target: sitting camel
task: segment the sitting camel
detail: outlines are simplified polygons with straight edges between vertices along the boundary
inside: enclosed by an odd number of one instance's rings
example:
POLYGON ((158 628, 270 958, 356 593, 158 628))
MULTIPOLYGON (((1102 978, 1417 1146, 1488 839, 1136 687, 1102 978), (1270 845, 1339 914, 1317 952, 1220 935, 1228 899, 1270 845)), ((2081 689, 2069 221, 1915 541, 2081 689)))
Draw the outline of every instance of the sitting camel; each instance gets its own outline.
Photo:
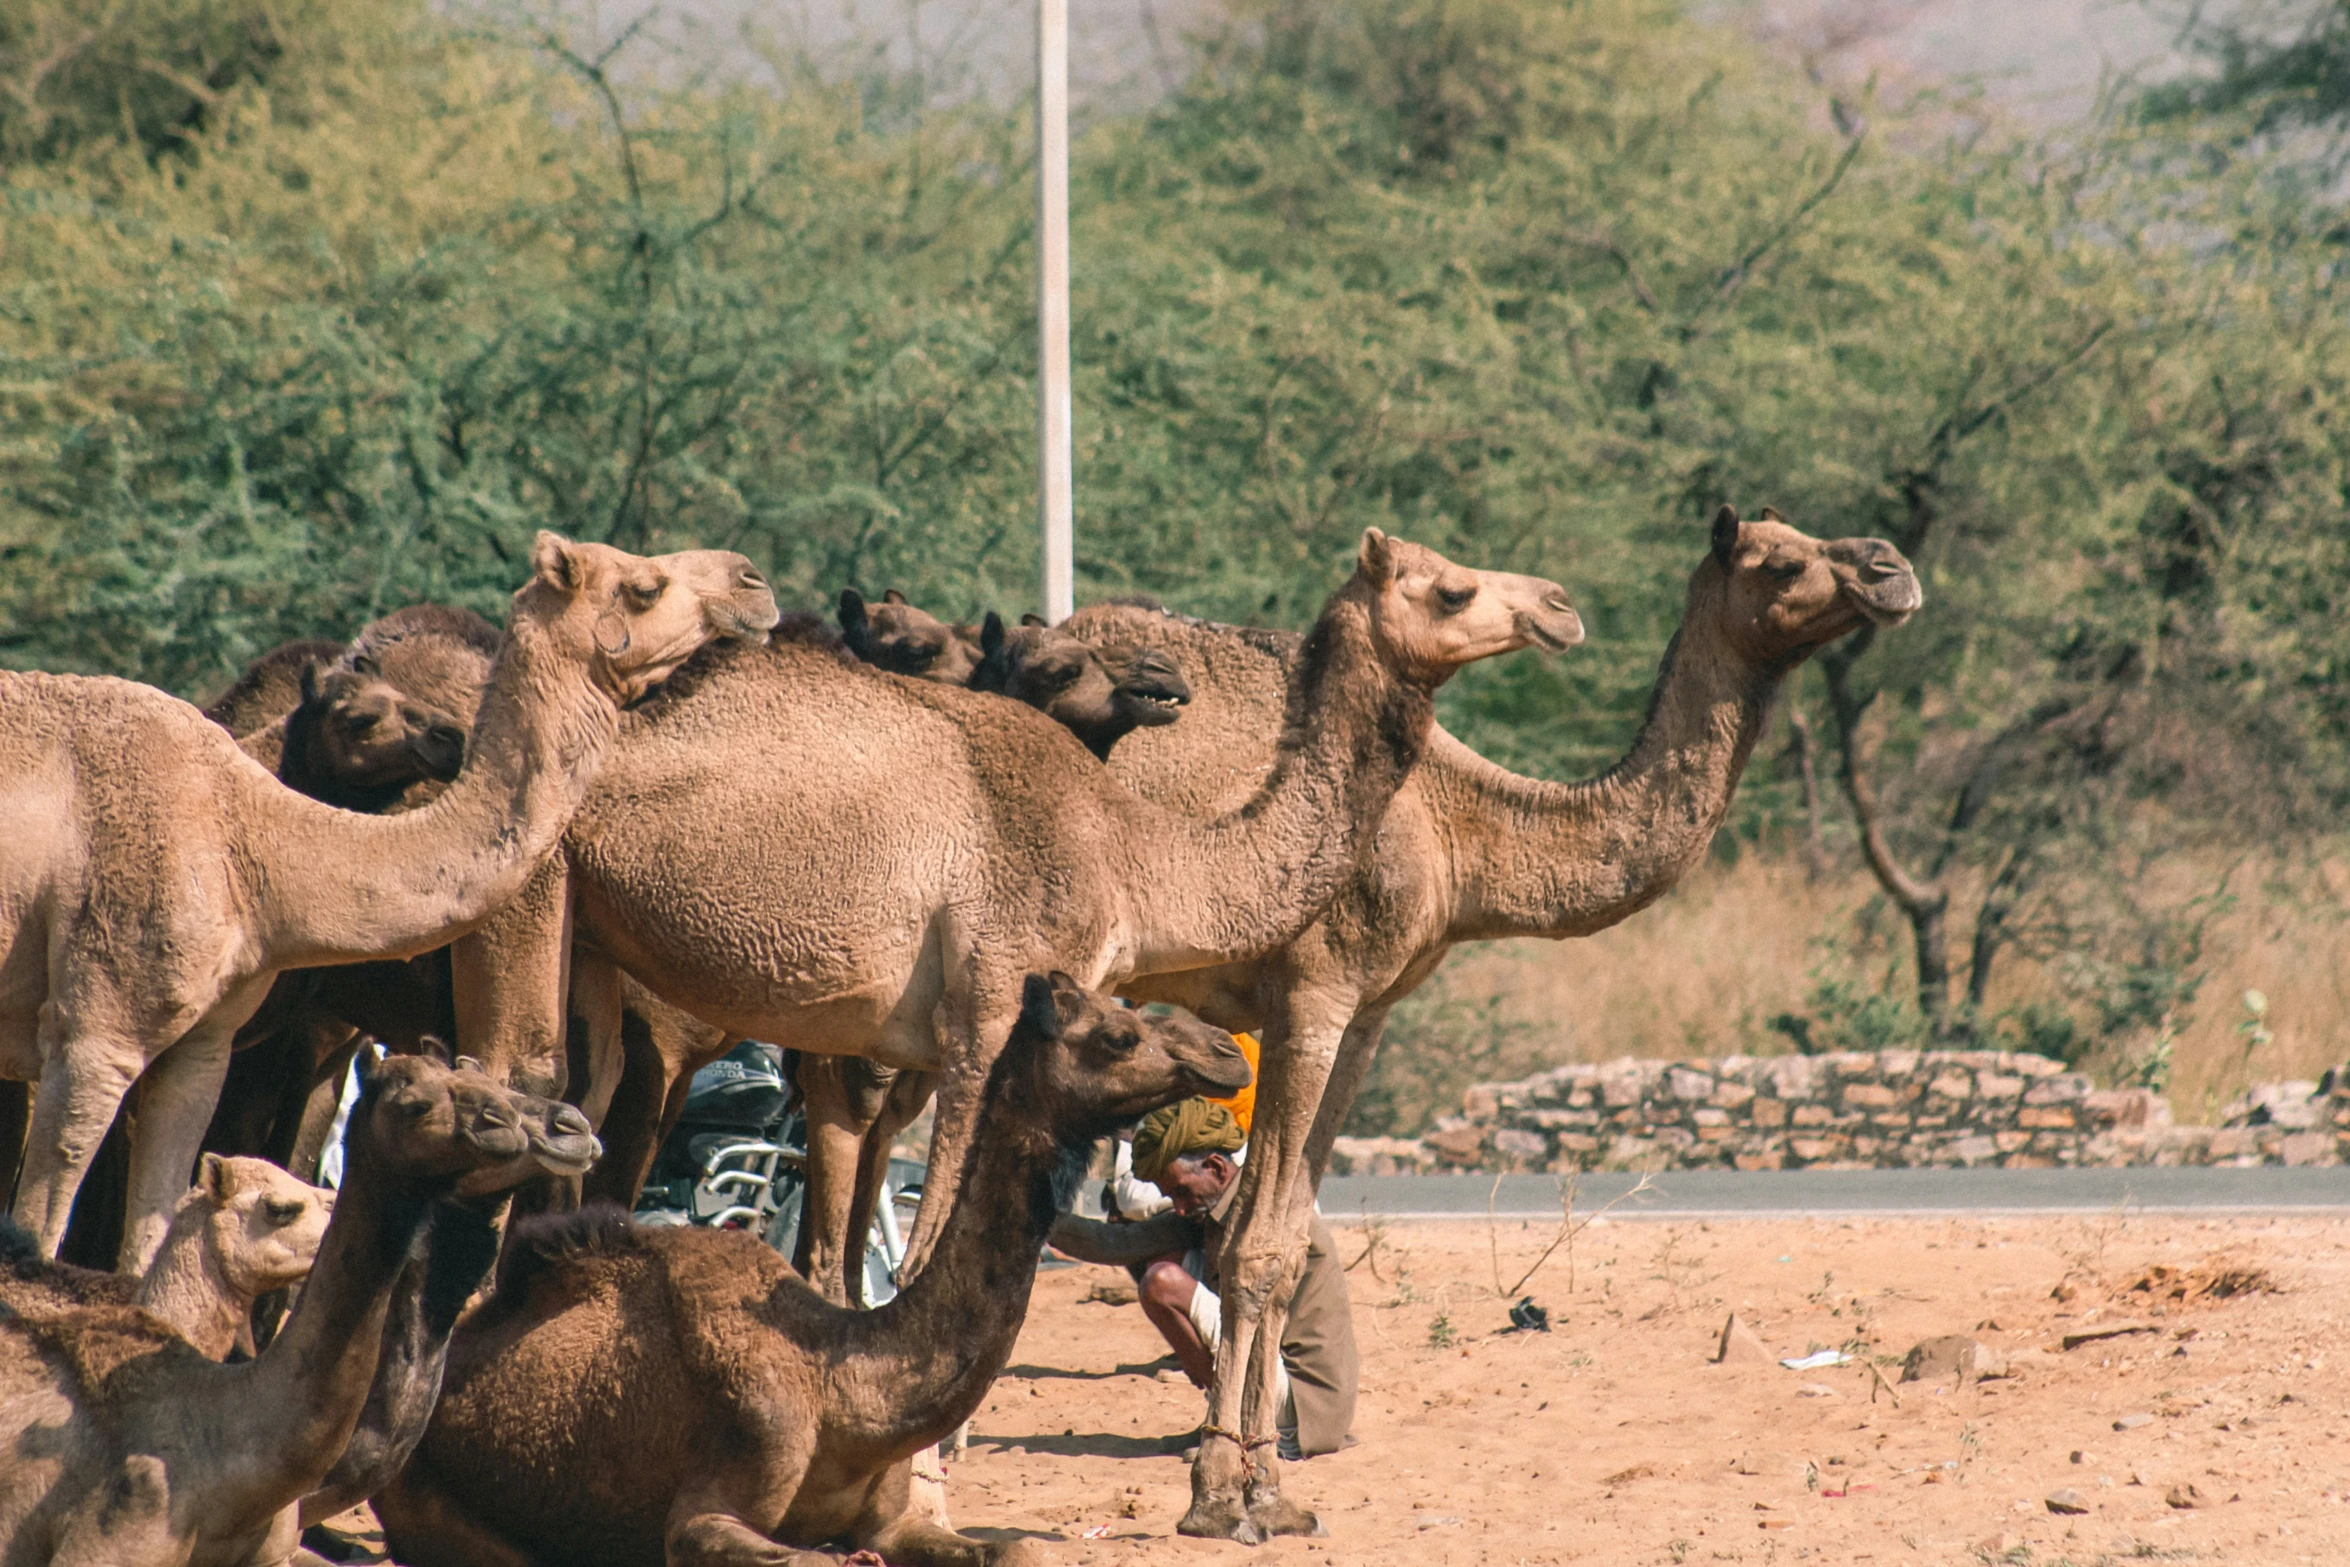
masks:
POLYGON ((519 592, 462 773, 430 807, 384 818, 333 810, 286 789, 192 707, 151 688, 111 679, 0 672, 0 789, 25 827, 0 837, 0 1078, 39 1079, 15 1214, 53 1255, 84 1172, 130 1083, 144 1076, 121 1261, 142 1271, 194 1164, 236 1033, 283 969, 409 955, 449 941, 501 907, 555 844, 618 727, 621 708, 714 639, 764 632, 778 617, 769 587, 739 554, 702 550, 649 559, 541 533, 530 579, 519 592))
POLYGON ((1196 1093, 1224 1093, 1247 1081, 1247 1063, 1224 1033, 1182 1017, 1146 1018, 1057 975, 1026 977, 1015 1027, 990 1072, 962 1191, 930 1264, 892 1302, 868 1314, 829 1305, 749 1234, 686 1227, 633 1229, 611 1208, 519 1225, 495 1296, 461 1324, 441 1404, 410 1466, 375 1503, 395 1559, 451 1567, 531 1561, 608 1564, 816 1563, 793 1549, 840 1543, 903 1567, 981 1567, 1031 1556, 1026 1542, 986 1544, 943 1529, 909 1501, 911 1457, 968 1419, 1009 1357, 1027 1308, 1041 1245, 1097 1138, 1148 1110, 1196 1093))
POLYGON ((0 1309, 20 1313, 81 1305, 137 1307, 162 1320, 207 1359, 221 1361, 241 1342, 249 1344, 251 1310, 259 1296, 298 1282, 310 1272, 333 1205, 333 1196, 260 1159, 204 1156, 196 1182, 176 1207, 164 1239, 143 1277, 74 1267, 44 1258, 34 1237, 8 1220, 0 1219, 0 1309))
POLYGON ((300 680, 305 670, 331 664, 345 652, 343 644, 321 639, 302 639, 281 644, 255 659, 235 681, 202 709, 204 716, 234 736, 257 731, 279 719, 298 702, 300 680))
MULTIPOLYGON (((306 1530, 374 1496, 398 1473, 421 1438, 438 1399, 451 1331, 469 1299, 486 1281, 501 1246, 507 1209, 517 1186, 540 1179, 576 1180, 602 1151, 583 1115, 569 1104, 513 1092, 528 1139, 527 1149, 513 1161, 475 1171, 434 1201, 393 1286, 374 1380, 350 1439, 324 1480, 300 1501, 300 1522, 306 1530)), ((477 1070, 474 1063, 459 1058, 460 1069, 477 1070)))
POLYGON ((0 1314, 0 1504, 0 1560, 12 1562, 273 1564, 289 1561, 297 1548, 297 1502, 317 1487, 346 1446, 375 1376, 390 1291, 433 1202, 459 1191, 469 1175, 515 1162, 530 1145, 520 1098, 473 1071, 455 1072, 423 1057, 397 1057, 371 1071, 346 1135, 346 1176, 308 1281, 284 1330, 250 1363, 218 1365, 146 1311, 102 1304, 0 1314))

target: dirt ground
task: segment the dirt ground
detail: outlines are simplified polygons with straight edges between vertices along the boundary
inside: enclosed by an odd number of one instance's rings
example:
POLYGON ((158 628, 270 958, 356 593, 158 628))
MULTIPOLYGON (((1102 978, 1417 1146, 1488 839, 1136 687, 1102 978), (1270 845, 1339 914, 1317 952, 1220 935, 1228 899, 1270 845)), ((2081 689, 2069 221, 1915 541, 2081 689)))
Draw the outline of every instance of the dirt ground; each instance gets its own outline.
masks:
MULTIPOLYGON (((1365 1375, 1353 1449, 1287 1468, 1290 1494, 1322 1513, 1329 1538, 1280 1540, 1258 1550, 1173 1535, 1189 1493, 1183 1450, 1205 1411, 1136 1308, 1087 1298, 1127 1282, 1114 1270, 1078 1266, 1045 1272, 1012 1363, 975 1419, 969 1449, 948 1468, 953 1521, 983 1538, 1043 1537, 1055 1563, 1794 1563, 2350 1563, 2350 1352, 2338 1345, 2350 1296, 2350 1219, 2180 1219, 2109 1217, 1596 1223, 1553 1252, 1519 1291, 1550 1311, 1550 1332, 1509 1332, 1503 1295, 1559 1232, 1545 1221, 1388 1224, 1350 1275, 1365 1375), (1900 1382, 1902 1354, 1921 1338, 1965 1333, 2011 1360, 2004 1379, 1900 1382), (1842 1347, 1856 1358, 1827 1370, 1708 1362, 1732 1310, 1752 1323, 1773 1356, 1842 1347), (2144 1330, 2063 1347, 2065 1337, 2134 1326, 2144 1330), (2062 1489, 2085 1511, 2059 1516, 2046 1499, 2062 1489)), ((1349 1258, 1373 1237, 1359 1223, 1338 1228, 1349 1258)))
MULTIPOLYGON (((2339 1342, 2350 1291, 2350 1220, 2170 1219, 2110 1217, 1598 1223, 1559 1250, 1522 1289, 1551 1312, 1552 1331, 1509 1333, 1501 1296, 1557 1232, 1542 1222, 1394 1224, 1350 1276, 1365 1372, 1354 1449, 1287 1468, 1290 1494, 1321 1512, 1329 1538, 1279 1541, 1256 1552, 1172 1535, 1188 1497, 1186 1465, 1167 1438, 1197 1426, 1203 1401, 1163 1363, 1140 1311, 1085 1300, 1110 1269, 1047 1272, 1013 1363, 976 1419, 968 1456, 949 1467, 950 1506, 960 1528, 1056 1535, 1055 1560, 1075 1564, 1208 1560, 1355 1563, 2013 1562, 2350 1563, 2350 1361, 2339 1342), (2008 1378, 1900 1383, 1899 1357, 1921 1338, 1964 1332, 2013 1359, 2008 1378), (1866 1357, 1825 1371, 1708 1363, 1731 1310, 1750 1320, 1774 1355, 1841 1346, 1866 1357), (2152 1329, 2063 1348, 2064 1336, 2136 1324, 2152 1329), (2054 1515, 2046 1498, 2074 1490, 2085 1512, 2054 1515)), ((1340 1228, 1349 1257, 1365 1246, 1360 1225, 1340 1228)))

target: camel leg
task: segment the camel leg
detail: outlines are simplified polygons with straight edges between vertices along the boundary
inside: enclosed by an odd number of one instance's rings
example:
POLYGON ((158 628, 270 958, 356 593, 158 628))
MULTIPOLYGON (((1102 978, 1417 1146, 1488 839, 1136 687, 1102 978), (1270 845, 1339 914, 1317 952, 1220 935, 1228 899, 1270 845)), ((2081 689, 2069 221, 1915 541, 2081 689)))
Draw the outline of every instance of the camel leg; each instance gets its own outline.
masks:
POLYGON ((850 1531, 850 1537, 862 1551, 870 1551, 894 1567, 1017 1567, 1045 1560, 1028 1541, 993 1543, 974 1540, 948 1528, 916 1497, 912 1483, 913 1460, 893 1465, 875 1485, 864 1514, 850 1531))
POLYGON ((576 1104, 594 1128, 602 1128, 625 1070, 620 970, 608 959, 596 954, 573 954, 568 1003, 573 1016, 584 1019, 587 1048, 587 1082, 573 1085, 576 1104))
POLYGON ((1272 1407, 1280 1334, 1308 1241, 1312 1196, 1305 1160, 1306 1142, 1354 1000, 1350 991, 1298 987, 1277 998, 1269 1008, 1250 1145, 1219 1259, 1224 1324, 1210 1399, 1212 1432, 1204 1434, 1193 1472, 1193 1503, 1177 1528, 1183 1534, 1258 1542, 1275 1534, 1323 1534, 1316 1516, 1283 1500, 1272 1442, 1277 1411, 1272 1407))
POLYGON ((850 1225, 865 1136, 875 1122, 895 1073, 855 1058, 801 1054, 796 1077, 805 1112, 807 1182, 793 1264, 832 1304, 850 1303, 850 1275, 854 1269, 850 1225))
POLYGON ((131 1274, 143 1273, 164 1239, 179 1199, 184 1195, 226 1076, 235 1024, 222 1022, 225 1007, 160 1055, 145 1073, 132 1149, 128 1199, 118 1269, 131 1274))
POLYGON ((492 1078, 549 1097, 561 1097, 565 1086, 567 1009, 565 1001, 571 945, 571 915, 566 863, 560 850, 540 865, 519 895, 450 948, 452 995, 457 1024, 457 1049, 478 1059, 492 1078))
POLYGON ((0 1081, 0 1209, 13 1206, 17 1178, 22 1165, 27 1132, 30 1124, 32 1099, 32 1085, 19 1081, 0 1081))
POLYGON ((582 1199, 608 1201, 632 1209, 663 1142, 662 1127, 675 1084, 687 1082, 688 1074, 679 1071, 675 1077, 644 1016, 633 1008, 624 1008, 620 1031, 622 1058, 620 1081, 599 1131, 605 1152, 586 1176, 582 1199))
POLYGON ((864 1298, 865 1271, 863 1261, 885 1188, 886 1178, 896 1140, 920 1115, 937 1089, 934 1073, 898 1072, 879 1113, 864 1132, 854 1195, 848 1212, 847 1245, 843 1248, 850 1304, 870 1305, 864 1298))
POLYGON ((142 1052, 128 1036, 110 1038, 82 1028, 69 1037, 53 1002, 43 1005, 40 1028, 43 1071, 34 1093, 32 1115, 14 1211, 15 1219, 37 1237, 45 1255, 54 1256, 64 1237, 77 1191, 124 1097, 146 1064, 142 1052))

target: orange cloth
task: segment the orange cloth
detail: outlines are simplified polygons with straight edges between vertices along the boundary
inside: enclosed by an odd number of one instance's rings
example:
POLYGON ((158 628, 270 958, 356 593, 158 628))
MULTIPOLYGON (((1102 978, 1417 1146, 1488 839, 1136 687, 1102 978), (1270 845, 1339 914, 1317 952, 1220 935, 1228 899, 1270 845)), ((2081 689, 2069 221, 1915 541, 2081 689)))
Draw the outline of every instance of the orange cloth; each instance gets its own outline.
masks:
POLYGON ((1209 1100, 1230 1109, 1245 1139, 1252 1129, 1261 1047, 1259 1041, 1250 1033, 1239 1033, 1231 1036, 1248 1063, 1251 1073, 1249 1082, 1230 1096, 1209 1100))

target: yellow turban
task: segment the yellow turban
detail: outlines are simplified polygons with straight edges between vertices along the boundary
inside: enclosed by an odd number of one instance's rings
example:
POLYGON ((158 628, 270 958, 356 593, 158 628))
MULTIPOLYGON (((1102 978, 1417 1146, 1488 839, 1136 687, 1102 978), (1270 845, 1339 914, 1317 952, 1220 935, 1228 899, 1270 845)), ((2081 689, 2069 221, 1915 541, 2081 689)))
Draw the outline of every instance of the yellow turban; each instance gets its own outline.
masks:
POLYGON ((1231 1110, 1244 1140, 1251 1134, 1256 1096, 1256 1082, 1260 1058, 1260 1044, 1250 1033, 1235 1033, 1232 1038, 1248 1063, 1251 1075, 1248 1083, 1230 1095, 1213 1098, 1211 1102, 1220 1104, 1231 1110))
POLYGON ((1142 1120, 1133 1138, 1132 1167, 1135 1178, 1156 1184, 1174 1158, 1193 1153, 1228 1153, 1240 1148, 1246 1140, 1235 1117, 1226 1106, 1196 1096, 1156 1110, 1142 1120))

